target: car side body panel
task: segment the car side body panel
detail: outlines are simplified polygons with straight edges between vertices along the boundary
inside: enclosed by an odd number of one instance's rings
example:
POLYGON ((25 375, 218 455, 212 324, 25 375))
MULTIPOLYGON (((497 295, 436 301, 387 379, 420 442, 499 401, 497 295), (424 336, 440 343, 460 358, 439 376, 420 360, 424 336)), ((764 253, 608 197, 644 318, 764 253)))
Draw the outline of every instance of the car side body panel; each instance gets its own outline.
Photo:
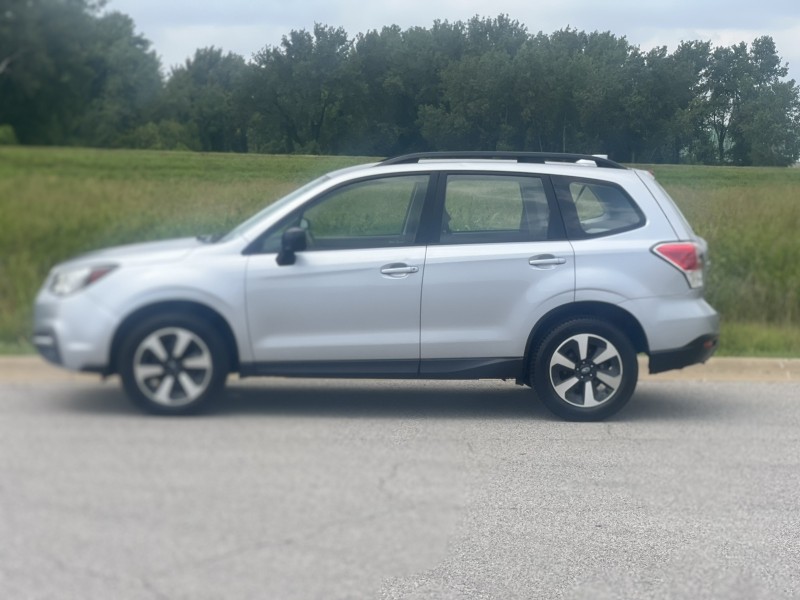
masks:
POLYGON ((428 247, 422 296, 421 342, 423 359, 467 358, 472 357, 523 357, 529 333, 539 318, 551 309, 574 300, 575 267, 571 245, 565 241, 507 244, 442 245, 428 247), (549 262, 547 257, 551 257, 554 264, 530 265, 531 258, 549 262))
POLYGON ((246 310, 253 347, 253 360, 257 362, 347 360, 420 360, 420 300, 424 271, 425 247, 412 247, 299 252, 295 265, 277 266, 274 254, 248 256, 246 291, 246 310))

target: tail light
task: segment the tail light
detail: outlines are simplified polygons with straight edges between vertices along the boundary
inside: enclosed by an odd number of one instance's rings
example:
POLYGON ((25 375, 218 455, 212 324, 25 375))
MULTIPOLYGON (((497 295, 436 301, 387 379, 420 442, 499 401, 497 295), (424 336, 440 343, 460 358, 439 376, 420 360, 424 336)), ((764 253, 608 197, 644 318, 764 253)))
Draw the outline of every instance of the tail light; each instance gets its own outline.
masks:
POLYGON ((686 278, 690 288, 698 288, 703 286, 703 274, 704 268, 702 252, 699 245, 693 242, 670 242, 656 245, 651 249, 655 254, 682 272, 686 278))

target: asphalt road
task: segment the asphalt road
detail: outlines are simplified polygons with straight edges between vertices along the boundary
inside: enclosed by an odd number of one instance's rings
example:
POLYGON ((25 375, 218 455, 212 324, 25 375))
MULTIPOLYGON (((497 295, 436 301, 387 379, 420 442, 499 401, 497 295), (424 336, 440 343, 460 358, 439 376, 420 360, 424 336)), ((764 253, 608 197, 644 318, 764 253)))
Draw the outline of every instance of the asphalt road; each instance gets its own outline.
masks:
POLYGON ((27 363, 30 372, 0 378, 0 599, 235 599, 714 598, 791 598, 800 596, 800 385, 795 381, 732 381, 644 378, 631 404, 617 417, 602 424, 572 424, 553 419, 527 389, 504 383, 258 380, 254 383, 234 383, 223 404, 210 415, 194 418, 148 418, 131 409, 114 380, 102 384, 90 377, 53 377, 54 369, 27 363))

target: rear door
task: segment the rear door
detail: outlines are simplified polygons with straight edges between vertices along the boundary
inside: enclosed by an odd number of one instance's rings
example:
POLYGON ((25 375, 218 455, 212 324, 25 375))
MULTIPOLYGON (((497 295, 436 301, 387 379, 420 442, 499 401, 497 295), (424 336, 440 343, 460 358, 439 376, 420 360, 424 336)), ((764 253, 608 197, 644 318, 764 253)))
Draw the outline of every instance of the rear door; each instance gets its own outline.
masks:
POLYGON ((574 299, 574 259, 571 244, 567 241, 549 181, 538 176, 484 172, 452 172, 440 177, 438 196, 441 225, 436 241, 428 247, 422 296, 421 327, 421 353, 423 373, 458 368, 458 360, 451 364, 446 359, 464 360, 489 358, 518 359, 524 356, 528 336, 537 320, 549 310, 574 299))

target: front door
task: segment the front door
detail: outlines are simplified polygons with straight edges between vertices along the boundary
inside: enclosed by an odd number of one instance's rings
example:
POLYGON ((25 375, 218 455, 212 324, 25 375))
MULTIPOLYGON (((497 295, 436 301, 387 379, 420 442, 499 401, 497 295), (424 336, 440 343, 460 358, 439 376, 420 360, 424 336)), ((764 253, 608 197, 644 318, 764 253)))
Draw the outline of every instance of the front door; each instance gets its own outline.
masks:
POLYGON ((361 372, 375 367, 377 372, 416 372, 419 360, 420 302, 426 247, 416 243, 417 228, 428 185, 429 175, 403 175, 359 180, 334 189, 308 203, 285 223, 265 238, 263 252, 249 256, 247 274, 247 310, 254 360, 259 363, 302 363, 311 371, 317 363, 336 363, 343 369, 361 372), (294 264, 278 266, 276 257, 282 231, 291 226, 301 226, 307 233, 307 250, 297 252, 294 264))

